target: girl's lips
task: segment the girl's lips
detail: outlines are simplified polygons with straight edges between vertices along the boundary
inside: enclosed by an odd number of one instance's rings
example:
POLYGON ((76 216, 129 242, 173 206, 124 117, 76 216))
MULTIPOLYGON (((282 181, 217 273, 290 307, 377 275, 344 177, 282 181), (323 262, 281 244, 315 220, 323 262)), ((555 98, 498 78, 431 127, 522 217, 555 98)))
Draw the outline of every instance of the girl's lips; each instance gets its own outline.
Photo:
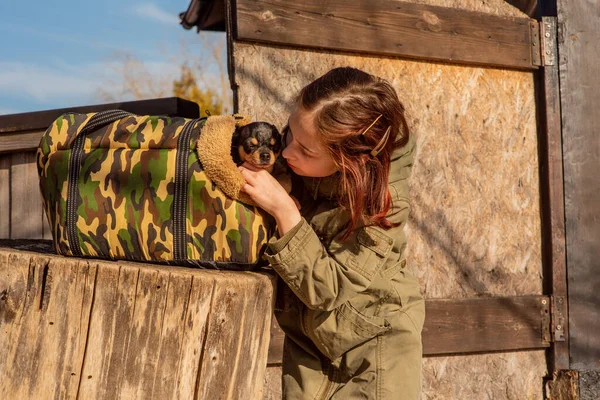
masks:
POLYGON ((288 162, 287 161, 288 166, 289 166, 294 169, 296 169, 296 167, 292 164, 288 162))

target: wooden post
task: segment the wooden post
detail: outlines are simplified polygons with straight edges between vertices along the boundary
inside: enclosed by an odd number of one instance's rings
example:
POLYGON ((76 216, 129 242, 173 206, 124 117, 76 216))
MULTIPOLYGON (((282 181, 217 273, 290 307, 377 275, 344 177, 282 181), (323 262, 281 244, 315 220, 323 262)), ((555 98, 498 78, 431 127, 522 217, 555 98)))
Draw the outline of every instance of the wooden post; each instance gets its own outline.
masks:
POLYGON ((543 66, 539 73, 537 85, 538 98, 540 159, 540 176, 542 223, 542 252, 545 275, 545 292, 552 295, 551 310, 557 313, 559 305, 566 322, 559 327, 563 338, 554 337, 550 353, 549 365, 552 373, 557 370, 569 368, 567 309, 567 288, 565 243, 563 171, 562 151, 560 93, 558 70, 558 61, 556 57, 556 40, 557 34, 556 19, 552 17, 544 17, 541 23, 542 28, 540 37, 544 45, 541 46, 543 66))

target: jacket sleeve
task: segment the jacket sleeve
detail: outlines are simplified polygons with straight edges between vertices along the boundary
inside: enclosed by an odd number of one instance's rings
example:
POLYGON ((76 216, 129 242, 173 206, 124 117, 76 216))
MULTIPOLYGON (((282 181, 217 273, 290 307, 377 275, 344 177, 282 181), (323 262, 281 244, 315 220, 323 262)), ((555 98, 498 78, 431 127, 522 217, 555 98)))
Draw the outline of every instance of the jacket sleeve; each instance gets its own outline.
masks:
MULTIPOLYGON (((343 241, 341 239, 343 232, 338 233, 329 243, 324 244, 304 217, 297 226, 281 238, 271 240, 264 255, 279 275, 301 300, 311 309, 332 310, 338 307, 359 293, 367 289, 382 265, 392 255, 395 243, 394 232, 405 227, 403 222, 399 227, 386 231, 376 227, 363 227, 355 230, 350 237, 343 241)), ((395 221, 404 220, 408 213, 401 212, 402 217, 395 212, 395 221)))

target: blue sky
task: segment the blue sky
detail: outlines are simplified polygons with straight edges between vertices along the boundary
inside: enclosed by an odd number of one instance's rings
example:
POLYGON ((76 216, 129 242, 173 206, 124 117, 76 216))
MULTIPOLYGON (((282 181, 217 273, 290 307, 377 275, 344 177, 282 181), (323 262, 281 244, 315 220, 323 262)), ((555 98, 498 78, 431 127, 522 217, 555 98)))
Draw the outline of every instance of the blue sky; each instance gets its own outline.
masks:
MULTIPOLYGON (((0 99, 0 115, 83 105, 103 103, 102 90, 119 100, 130 100, 121 94, 122 73, 117 72, 124 53, 143 63, 145 69, 158 81, 168 82, 176 77, 178 72, 177 64, 185 48, 187 56, 200 57, 210 64, 210 56, 201 39, 194 30, 185 30, 179 24, 178 14, 186 10, 190 0, 158 0, 154 1, 118 0, 56 0, 52 1, 32 0, 0 0, 0 99)), ((224 33, 207 33, 207 40, 224 40, 224 33)), ((216 74, 216 65, 207 65, 207 69, 216 74)))

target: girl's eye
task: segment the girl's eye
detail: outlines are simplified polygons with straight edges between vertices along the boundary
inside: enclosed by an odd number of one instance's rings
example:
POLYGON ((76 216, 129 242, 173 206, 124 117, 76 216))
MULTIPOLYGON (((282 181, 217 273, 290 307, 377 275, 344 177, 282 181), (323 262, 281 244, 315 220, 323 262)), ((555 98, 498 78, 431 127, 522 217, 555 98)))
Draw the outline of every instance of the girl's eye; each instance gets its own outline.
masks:
POLYGON ((314 154, 309 152, 303 148, 302 151, 302 152, 305 156, 310 158, 314 157, 314 154))

